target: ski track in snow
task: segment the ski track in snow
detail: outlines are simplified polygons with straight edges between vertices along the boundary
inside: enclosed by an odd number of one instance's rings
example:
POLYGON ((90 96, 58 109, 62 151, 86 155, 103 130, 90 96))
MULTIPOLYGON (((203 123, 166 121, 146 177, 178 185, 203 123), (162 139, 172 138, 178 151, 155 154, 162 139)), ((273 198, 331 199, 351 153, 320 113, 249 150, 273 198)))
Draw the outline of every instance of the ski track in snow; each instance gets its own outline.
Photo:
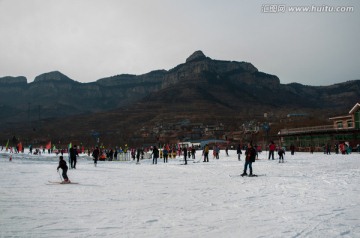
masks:
MULTIPOLYGON (((210 159, 210 163, 188 161, 188 165, 181 165, 181 159, 170 159, 166 165, 160 158, 157 165, 152 165, 152 160, 143 160, 139 166, 132 162, 98 162, 98 166, 94 167, 91 159, 85 156, 78 159, 77 169, 68 171, 69 179, 80 184, 47 186, 47 181, 60 181, 60 177, 56 170, 58 158, 54 155, 33 156, 28 154, 20 155, 13 155, 13 161, 9 163, 9 154, 0 152, 0 237, 172 237, 290 237, 294 238, 307 237, 360 237, 360 195, 359 190, 360 154, 354 153, 350 155, 296 153, 285 157, 286 163, 280 163, 276 160, 267 160, 265 152, 261 153, 258 160, 253 164, 254 173, 262 176, 252 178, 239 176, 243 169, 244 161, 238 161, 236 151, 229 151, 230 156, 226 157, 223 150, 219 160, 210 159)), ((201 153, 197 151, 197 161, 201 153)))

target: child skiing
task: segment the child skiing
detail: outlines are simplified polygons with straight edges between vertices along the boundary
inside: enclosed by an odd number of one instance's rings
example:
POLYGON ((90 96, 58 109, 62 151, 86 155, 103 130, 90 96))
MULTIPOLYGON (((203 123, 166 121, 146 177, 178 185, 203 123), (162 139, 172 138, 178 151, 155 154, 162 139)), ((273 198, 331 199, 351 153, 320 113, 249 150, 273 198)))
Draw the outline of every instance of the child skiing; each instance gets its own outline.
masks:
POLYGON ((60 167, 62 170, 62 175, 64 179, 65 180, 61 183, 71 183, 71 182, 68 178, 67 173, 68 167, 65 160, 64 161, 63 156, 60 156, 59 159, 59 164, 57 168, 57 170, 58 172, 60 167))
POLYGON ((279 148, 278 154, 279 156, 279 163, 282 163, 280 162, 284 163, 284 159, 285 151, 283 148, 279 148))

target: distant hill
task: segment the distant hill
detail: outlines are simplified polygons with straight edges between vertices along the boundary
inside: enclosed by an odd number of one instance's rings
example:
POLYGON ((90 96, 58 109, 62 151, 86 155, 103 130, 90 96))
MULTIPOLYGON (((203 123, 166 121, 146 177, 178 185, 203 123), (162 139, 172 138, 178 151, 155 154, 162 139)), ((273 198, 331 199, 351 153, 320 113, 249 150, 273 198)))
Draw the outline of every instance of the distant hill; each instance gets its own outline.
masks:
POLYGON ((144 125, 190 118, 194 121, 204 121, 219 120, 230 121, 236 118, 250 119, 266 112, 272 112, 276 115, 298 112, 316 113, 322 116, 332 115, 346 112, 359 99, 360 91, 360 80, 349 81, 328 86, 307 86, 296 83, 282 84, 277 76, 262 72, 248 62, 214 60, 206 56, 200 51, 196 51, 181 64, 170 70, 157 70, 141 75, 134 75, 124 74, 100 79, 95 82, 87 83, 80 83, 57 71, 42 74, 35 78, 34 82, 28 83, 25 77, 6 77, 0 78, 0 130, 10 133, 20 129, 20 125, 31 126, 41 122, 43 127, 50 131, 56 128, 80 128, 77 133, 87 133, 91 130, 110 130, 115 127, 125 128, 131 130, 135 130, 144 125))

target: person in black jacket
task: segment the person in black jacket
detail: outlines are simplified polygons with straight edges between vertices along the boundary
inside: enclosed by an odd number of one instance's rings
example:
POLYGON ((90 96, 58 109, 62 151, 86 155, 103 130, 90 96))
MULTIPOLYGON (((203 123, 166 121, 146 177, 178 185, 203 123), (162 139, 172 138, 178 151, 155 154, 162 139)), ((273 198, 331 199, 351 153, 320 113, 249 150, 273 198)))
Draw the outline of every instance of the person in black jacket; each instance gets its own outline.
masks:
POLYGON ((141 163, 138 161, 140 161, 140 157, 143 152, 142 149, 138 148, 136 154, 137 164, 141 163))
POLYGON ((76 169, 77 155, 78 157, 77 147, 75 144, 72 148, 71 147, 69 152, 70 154, 71 168, 76 169))
POLYGON ((239 144, 237 148, 237 150, 238 160, 241 161, 241 157, 240 159, 242 153, 241 149, 241 145, 239 144))
POLYGON ((57 168, 57 170, 58 172, 60 167, 62 170, 62 175, 64 179, 64 183, 70 183, 70 179, 69 181, 67 174, 68 167, 65 160, 64 161, 63 156, 60 156, 59 159, 59 164, 57 168))
POLYGON ((295 151, 295 147, 292 143, 290 146, 291 155, 294 155, 295 151))
POLYGON ((243 176, 247 175, 246 170, 247 172, 247 168, 249 165, 250 172, 249 176, 253 176, 252 163, 255 162, 256 155, 256 151, 253 147, 251 143, 248 143, 248 145, 245 153, 246 159, 245 157, 245 162, 243 174, 240 175, 243 176))
POLYGON ((284 159, 285 151, 283 148, 279 148, 278 152, 279 158, 279 163, 282 163, 280 162, 284 163, 284 159))
POLYGON ((159 151, 156 146, 154 146, 152 154, 153 156, 153 164, 157 164, 157 160, 159 157, 159 151))
POLYGON ((185 161, 184 165, 187 165, 187 149, 184 145, 183 151, 184 157, 184 161, 185 161))
POLYGON ((97 145, 92 154, 92 155, 94 159, 94 165, 96 168, 97 164, 97 163, 100 153, 98 146, 97 145))
POLYGON ((191 150, 192 159, 195 160, 196 149, 195 149, 194 145, 192 145, 191 150))

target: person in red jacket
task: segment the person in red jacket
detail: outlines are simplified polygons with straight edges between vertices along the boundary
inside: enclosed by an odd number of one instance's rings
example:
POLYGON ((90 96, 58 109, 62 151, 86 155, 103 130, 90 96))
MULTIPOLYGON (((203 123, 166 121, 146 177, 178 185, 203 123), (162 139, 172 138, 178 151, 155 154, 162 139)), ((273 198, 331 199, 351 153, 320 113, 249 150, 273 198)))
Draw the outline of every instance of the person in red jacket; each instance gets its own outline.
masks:
POLYGON ((255 176, 257 176, 253 174, 252 163, 255 162, 256 152, 256 151, 250 142, 249 144, 248 142, 247 150, 246 148, 245 155, 245 159, 244 170, 241 176, 247 176, 247 167, 249 167, 250 172, 249 177, 255 176))
POLYGON ((269 146, 269 155, 268 159, 270 160, 271 155, 272 156, 272 160, 274 160, 274 152, 276 148, 276 146, 274 142, 272 140, 271 143, 269 146))

